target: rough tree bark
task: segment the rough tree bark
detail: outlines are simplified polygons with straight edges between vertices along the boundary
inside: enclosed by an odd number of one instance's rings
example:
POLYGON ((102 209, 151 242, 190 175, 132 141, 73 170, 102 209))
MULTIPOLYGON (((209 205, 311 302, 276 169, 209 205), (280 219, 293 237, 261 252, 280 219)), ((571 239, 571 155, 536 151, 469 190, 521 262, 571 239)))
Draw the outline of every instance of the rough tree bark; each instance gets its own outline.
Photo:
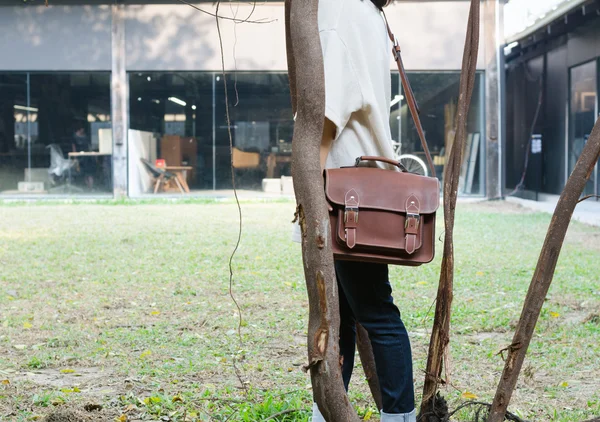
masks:
POLYGON ((291 86, 297 114, 293 137, 292 174, 297 203, 297 216, 301 225, 303 262, 309 301, 308 352, 310 372, 314 398, 326 420, 332 422, 351 422, 360 420, 347 398, 343 384, 339 359, 339 306, 330 239, 329 221, 320 166, 320 145, 323 131, 325 103, 323 60, 317 21, 318 0, 286 0, 286 15, 287 47, 291 86))
POLYGON ((538 319, 548 291, 552 281, 557 262, 572 215, 588 179, 593 172, 594 167, 600 156, 600 118, 594 128, 571 175, 568 180, 555 209, 523 307, 522 312, 511 345, 506 349, 507 355, 503 372, 490 411, 488 422, 498 422, 503 421, 508 405, 517 382, 520 371, 538 319))
POLYGON ((368 333, 364 327, 357 323, 356 326, 357 340, 357 344, 362 366, 366 376, 370 390, 378 410, 383 410, 382 400, 381 391, 377 374, 374 356, 368 333))
POLYGON ((442 364, 447 353, 449 337, 451 310, 453 295, 454 258, 453 239, 453 234, 459 177, 466 134, 466 123, 475 81, 475 75, 479 44, 479 27, 480 5, 479 0, 472 0, 470 10, 463 58, 457 109, 456 132, 444 175, 444 211, 445 233, 444 246, 434 321, 429 348, 420 414, 421 420, 439 420, 435 408, 438 385, 442 372, 442 364))

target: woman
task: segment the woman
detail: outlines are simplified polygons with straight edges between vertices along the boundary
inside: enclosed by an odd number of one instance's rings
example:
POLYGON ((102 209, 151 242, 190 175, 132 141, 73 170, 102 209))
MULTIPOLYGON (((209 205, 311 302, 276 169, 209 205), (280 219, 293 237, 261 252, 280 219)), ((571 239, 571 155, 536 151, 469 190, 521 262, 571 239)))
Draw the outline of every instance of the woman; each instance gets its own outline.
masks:
MULTIPOLYGON (((394 157, 391 142, 390 117, 391 83, 390 63, 391 49, 382 10, 391 0, 320 0, 318 21, 324 60, 326 105, 324 133, 321 148, 321 165, 327 169, 353 165, 357 157, 362 155, 394 157)), ((392 298, 387 265, 360 262, 336 261, 335 266, 340 295, 340 351, 343 359, 342 376, 347 390, 354 365, 356 336, 354 323, 358 322, 368 330, 373 349, 383 401, 381 422, 416 422, 411 350, 407 332, 392 298)), ((325 421, 314 403, 312 420, 316 422, 325 421)))

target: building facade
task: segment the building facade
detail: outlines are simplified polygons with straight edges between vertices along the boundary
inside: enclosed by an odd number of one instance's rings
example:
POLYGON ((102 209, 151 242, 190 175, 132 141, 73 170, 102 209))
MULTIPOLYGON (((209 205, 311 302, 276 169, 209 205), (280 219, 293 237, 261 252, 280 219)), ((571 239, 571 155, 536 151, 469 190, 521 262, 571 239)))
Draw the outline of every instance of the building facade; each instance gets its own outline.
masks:
MULTIPOLYGON (((219 14, 233 19, 220 19, 220 41, 212 3, 194 3, 196 8, 179 3, 155 2, 147 4, 51 0, 47 8, 42 1, 1 0, 0 5, 0 24, 5 35, 0 40, 0 198, 120 196, 141 197, 158 194, 210 194, 231 187, 229 136, 233 143, 233 160, 241 189, 261 189, 263 180, 290 175, 290 158, 293 123, 288 84, 284 29, 284 8, 281 2, 221 4, 219 14), (221 69, 221 40, 225 72, 221 69), (229 123, 226 111, 226 97, 229 104, 229 123)), ((440 177, 452 136, 469 2, 460 0, 436 2, 398 1, 385 12, 403 47, 404 60, 421 109, 421 116, 440 177)), ((482 58, 468 124, 469 138, 460 189, 464 195, 485 195, 485 66, 482 58)), ((392 85, 391 121, 393 140, 400 153, 419 159, 424 157, 390 56, 392 85)))
MULTIPOLYGON (((551 0, 537 5, 538 9, 520 19, 514 19, 507 39, 506 56, 506 190, 528 198, 535 197, 538 193, 559 194, 564 187, 599 115, 600 67, 600 1, 551 0)), ((597 166, 587 183, 584 194, 600 194, 600 177, 597 166)))

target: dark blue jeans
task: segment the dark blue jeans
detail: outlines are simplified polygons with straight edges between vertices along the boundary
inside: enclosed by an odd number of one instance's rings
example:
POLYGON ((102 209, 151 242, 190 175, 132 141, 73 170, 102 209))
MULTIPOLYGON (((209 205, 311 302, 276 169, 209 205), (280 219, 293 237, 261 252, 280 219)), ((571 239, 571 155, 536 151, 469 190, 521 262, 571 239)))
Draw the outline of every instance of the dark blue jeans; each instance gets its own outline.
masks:
POLYGON ((408 413, 414 410, 414 391, 411 348, 407 331, 401 319, 400 313, 393 301, 387 265, 361 262, 336 261, 335 266, 339 290, 341 323, 340 330, 340 352, 343 358, 342 374, 346 390, 349 384, 354 364, 356 337, 355 325, 358 321, 368 332, 372 347, 382 396, 383 411, 390 414, 408 413))

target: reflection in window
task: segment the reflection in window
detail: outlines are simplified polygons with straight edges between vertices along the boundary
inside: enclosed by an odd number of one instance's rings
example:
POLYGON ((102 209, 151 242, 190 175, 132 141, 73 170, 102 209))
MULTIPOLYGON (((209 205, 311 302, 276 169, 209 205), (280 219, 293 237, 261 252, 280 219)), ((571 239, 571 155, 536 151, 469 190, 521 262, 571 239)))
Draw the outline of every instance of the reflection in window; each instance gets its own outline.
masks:
POLYGON ((110 134, 110 73, 13 73, 0 75, 0 193, 7 195, 58 194, 99 194, 112 192, 111 167, 112 140, 110 134))
MULTIPOLYGON (((456 113, 460 76, 459 72, 421 73, 411 72, 408 76, 420 109, 420 119, 423 126, 438 178, 442 178, 446 159, 454 139, 456 113)), ((459 194, 482 194, 483 176, 481 163, 483 158, 483 119, 481 113, 482 78, 481 74, 476 80, 467 126, 467 137, 459 187, 459 194)), ((403 93, 398 91, 398 74, 393 76, 393 96, 391 114, 392 137, 397 146, 398 154, 415 156, 417 161, 426 166, 425 155, 403 93)))
POLYGON ((277 178, 290 174, 293 125, 287 73, 240 73, 227 75, 231 127, 227 125, 223 82, 221 74, 202 72, 166 72, 161 73, 131 73, 129 77, 130 87, 130 126, 133 131, 129 141, 130 163, 130 193, 135 195, 153 192, 176 193, 218 189, 229 189, 231 185, 231 166, 232 157, 239 187, 260 190, 263 178, 277 178), (231 133, 234 150, 231 158, 229 145, 229 129, 231 133), (170 180, 161 182, 161 176, 170 180))
MULTIPOLYGON (((227 74, 230 120, 230 127, 226 120, 225 95, 222 77, 219 73, 201 72, 137 72, 129 74, 130 96, 129 180, 130 194, 134 196, 149 193, 182 193, 231 188, 231 162, 233 161, 239 188, 261 190, 263 179, 274 179, 291 175, 291 146, 293 131, 293 122, 287 74, 281 72, 267 73, 240 72, 227 74), (233 157, 229 147, 229 131, 233 142, 233 157)), ((447 152, 453 140, 459 77, 458 72, 447 73, 411 73, 410 78, 421 109, 421 118, 436 165, 438 176, 442 176, 447 152)), ((481 159, 483 147, 481 105, 481 80, 477 79, 468 126, 469 135, 463 174, 461 178, 461 193, 474 194, 482 193, 481 159)), ((413 155, 423 161, 424 154, 400 88, 398 75, 394 72, 392 79, 393 100, 391 106, 392 141, 398 144, 400 153, 413 155)))
MULTIPOLYGON (((579 157, 590 135, 596 120, 597 112, 597 83, 596 60, 576 67, 571 70, 571 100, 569 154, 569 174, 572 172, 579 157)), ((594 189, 594 181, 591 177, 587 183, 583 193, 584 195, 595 194, 594 189)))

